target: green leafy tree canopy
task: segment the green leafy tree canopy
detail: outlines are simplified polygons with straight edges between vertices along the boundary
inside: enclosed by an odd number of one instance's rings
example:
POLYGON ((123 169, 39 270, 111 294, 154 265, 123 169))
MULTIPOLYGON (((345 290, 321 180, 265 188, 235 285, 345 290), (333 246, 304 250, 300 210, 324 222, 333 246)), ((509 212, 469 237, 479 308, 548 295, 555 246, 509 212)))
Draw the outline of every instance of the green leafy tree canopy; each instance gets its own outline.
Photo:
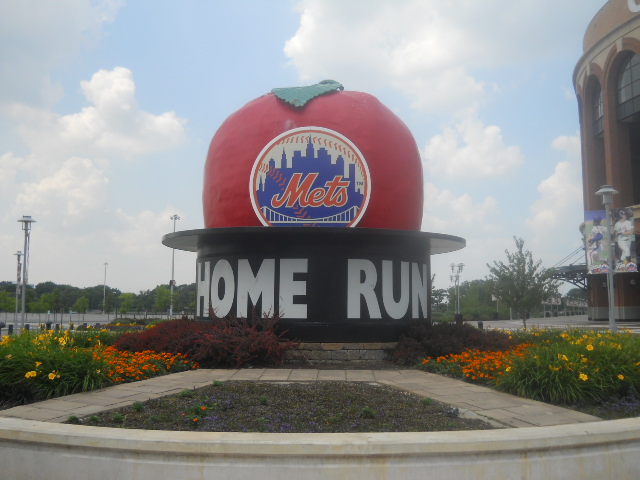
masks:
POLYGON ((524 240, 514 236, 516 249, 513 253, 505 250, 507 262, 494 261, 493 265, 487 264, 490 271, 489 279, 492 284, 494 295, 512 309, 514 314, 523 320, 523 324, 526 329, 526 320, 532 310, 546 300, 557 294, 558 284, 551 276, 552 272, 543 268, 540 260, 534 261, 531 251, 524 249, 524 240))

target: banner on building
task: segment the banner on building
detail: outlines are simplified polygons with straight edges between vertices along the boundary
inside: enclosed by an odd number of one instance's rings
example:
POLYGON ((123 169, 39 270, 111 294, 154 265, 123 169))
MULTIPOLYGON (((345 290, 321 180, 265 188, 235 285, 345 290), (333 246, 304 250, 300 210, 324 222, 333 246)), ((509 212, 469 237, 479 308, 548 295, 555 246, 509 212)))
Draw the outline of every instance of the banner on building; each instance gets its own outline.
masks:
MULTIPOLYGON (((637 262, 635 232, 635 222, 640 220, 635 212, 640 211, 640 206, 615 209, 611 210, 611 238, 613 246, 614 263, 616 272, 637 272, 637 262)), ((610 250, 606 244, 608 226, 606 220, 605 210, 585 212, 584 235, 587 267, 590 274, 607 273, 610 250)))

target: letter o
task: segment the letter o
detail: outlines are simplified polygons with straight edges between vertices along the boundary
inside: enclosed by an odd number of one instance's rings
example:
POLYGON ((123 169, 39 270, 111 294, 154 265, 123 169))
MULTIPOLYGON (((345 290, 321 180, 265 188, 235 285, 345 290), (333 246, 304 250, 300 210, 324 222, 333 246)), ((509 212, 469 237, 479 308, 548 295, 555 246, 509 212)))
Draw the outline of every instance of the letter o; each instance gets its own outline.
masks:
POLYGON ((231 310, 235 296, 235 280, 233 270, 230 264, 227 260, 221 259, 216 264, 213 270, 210 288, 210 299, 212 309, 216 316, 220 318, 227 316, 231 310), (224 293, 221 299, 219 296, 219 287, 220 281, 224 282, 224 293))

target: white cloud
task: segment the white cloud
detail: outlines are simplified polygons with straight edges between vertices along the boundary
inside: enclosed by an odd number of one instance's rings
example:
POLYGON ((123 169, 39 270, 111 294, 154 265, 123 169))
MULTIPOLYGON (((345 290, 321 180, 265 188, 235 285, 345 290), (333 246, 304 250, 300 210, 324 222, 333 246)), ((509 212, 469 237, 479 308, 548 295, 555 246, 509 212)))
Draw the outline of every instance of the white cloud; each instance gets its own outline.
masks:
MULTIPOLYGON (((2 219, 6 228, 14 228, 13 243, 20 233, 15 220, 25 213, 37 220, 35 240, 47 238, 46 243, 35 246, 45 258, 50 271, 58 272, 59 280, 73 283, 75 278, 85 278, 83 271, 94 259, 92 255, 107 257, 120 264, 119 271, 141 269, 156 255, 167 254, 169 250, 160 244, 160 237, 169 230, 169 213, 160 214, 146 211, 136 214, 119 210, 115 215, 109 211, 109 205, 123 203, 110 197, 112 185, 122 187, 122 181, 118 176, 123 170, 121 159, 171 149, 185 142, 184 120, 171 111, 156 115, 141 109, 136 98, 136 87, 131 70, 117 67, 112 70, 99 70, 87 81, 81 82, 81 90, 90 105, 77 112, 62 116, 49 109, 15 103, 4 111, 6 119, 19 125, 16 129, 28 151, 21 157, 11 152, 0 155, 0 188, 0 201, 7 205, 6 214, 2 219)), ((118 279, 123 287, 137 282, 126 277, 118 279)), ((164 274, 158 265, 156 275, 164 274)))
POLYGON ((284 51, 304 82, 331 78, 341 81, 347 89, 371 91, 391 85, 411 98, 414 107, 433 113, 454 113, 476 108, 484 99, 486 87, 481 75, 487 69, 530 65, 533 60, 547 56, 550 52, 565 51, 574 47, 565 41, 568 36, 574 34, 579 45, 583 30, 568 32, 568 28, 582 28, 579 22, 566 22, 580 14, 588 21, 591 5, 598 5, 602 0, 572 0, 560 3, 552 0, 517 2, 510 0, 496 0, 491 2, 402 0, 304 0, 300 2, 301 17, 298 31, 286 42, 284 51))
POLYGON ((123 2, 116 0, 89 1, 83 0, 57 0, 53 2, 45 0, 5 0, 2 5, 3 13, 0 17, 0 101, 0 107, 4 104, 16 102, 39 106, 50 106, 63 94, 62 86, 52 81, 49 73, 51 68, 61 66, 81 53, 84 48, 94 46, 99 38, 104 23, 113 21, 123 2))
MULTIPOLYGON (((579 134, 572 136, 561 136, 552 141, 552 147, 565 153, 567 160, 558 163, 553 173, 539 184, 537 189, 540 195, 531 208, 532 215, 525 222, 527 226, 533 233, 533 245, 542 252, 549 251, 557 247, 558 239, 568 239, 575 238, 577 243, 581 237, 578 228, 583 218, 583 198, 580 157, 580 141, 579 134)), ((565 253, 569 254, 575 247, 575 242, 567 245, 565 253)))
POLYGON ((468 194, 457 196, 449 190, 442 190, 428 182, 425 186, 424 199, 424 210, 421 230, 432 232, 464 236, 464 232, 484 230, 491 230, 493 222, 491 215, 495 216, 497 205, 496 199, 488 195, 479 204, 468 194))
POLYGON ((426 165, 432 175, 456 178, 467 177, 471 178, 504 176, 519 167, 523 164, 523 156, 518 146, 506 146, 500 128, 494 125, 486 126, 474 115, 469 116, 452 127, 446 128, 443 133, 435 136, 430 140, 423 152, 426 165))
POLYGON ((16 186, 15 184, 22 159, 10 152, 0 156, 0 192, 5 192, 5 196, 8 192, 12 192, 16 186))
POLYGON ((342 82, 347 89, 374 90, 382 86, 392 85, 413 99, 414 106, 419 108, 448 110, 465 109, 476 103, 484 88, 481 83, 471 77, 466 69, 465 62, 472 55, 467 32, 453 23, 447 13, 450 8, 414 1, 352 1, 348 2, 308 0, 301 3, 303 11, 298 32, 285 44, 285 52, 304 81, 334 78, 342 82), (461 52, 470 52, 462 58, 455 56, 461 52))
POLYGON ((25 185, 17 198, 13 209, 16 214, 20 212, 37 212, 38 216, 57 217, 62 225, 73 223, 83 218, 90 212, 101 206, 106 199, 108 182, 105 171, 89 159, 73 157, 64 161, 60 169, 53 175, 25 185))
POLYGON ((119 222, 117 230, 110 230, 109 235, 116 249, 126 255, 133 255, 137 257, 154 258, 169 250, 159 242, 162 236, 170 232, 170 223, 169 218, 176 213, 183 219, 185 215, 173 208, 166 208, 161 211, 144 210, 136 214, 130 214, 119 208, 116 212, 119 222))
POLYGON ((82 91, 86 98, 92 105, 84 108, 80 112, 61 116, 45 110, 39 110, 24 106, 14 106, 11 111, 13 117, 22 122, 19 131, 23 139, 33 151, 43 156, 114 154, 129 156, 165 150, 181 144, 185 139, 184 125, 186 121, 178 117, 175 112, 167 112, 157 115, 146 112, 140 108, 135 97, 135 84, 132 72, 127 68, 117 67, 110 71, 102 70, 95 73, 90 80, 81 82, 82 91))

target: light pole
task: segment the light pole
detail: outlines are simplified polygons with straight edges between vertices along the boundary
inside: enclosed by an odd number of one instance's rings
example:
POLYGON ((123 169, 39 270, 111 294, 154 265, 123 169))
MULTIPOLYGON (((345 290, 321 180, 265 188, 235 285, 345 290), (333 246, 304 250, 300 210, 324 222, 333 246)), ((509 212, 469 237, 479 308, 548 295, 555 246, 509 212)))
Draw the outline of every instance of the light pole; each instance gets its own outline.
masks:
POLYGON ((456 323, 461 323, 461 319, 459 318, 460 310, 459 287, 459 283, 460 273, 462 272, 464 265, 463 263, 456 264, 452 263, 451 265, 452 275, 451 274, 450 279, 453 283, 454 281, 456 297, 455 310, 455 317, 456 323))
POLYGON ((22 223, 22 229, 24 232, 24 240, 22 274, 22 304, 21 327, 22 331, 25 327, 26 313, 26 292, 28 281, 28 271, 29 249, 30 235, 31 223, 36 222, 29 216, 23 215, 22 219, 19 219, 18 222, 22 223))
POLYGON ((18 251, 15 255, 17 256, 17 277, 16 288, 15 307, 14 324, 14 328, 17 332, 17 318, 19 301, 19 295, 21 283, 21 260, 22 252, 18 251))
POLYGON ((107 267, 108 263, 106 261, 104 264, 104 273, 103 292, 103 307, 102 314, 104 314, 106 309, 106 283, 107 267))
POLYGON ((608 257, 607 282, 608 288, 609 318, 609 327, 611 332, 615 333, 617 329, 615 317, 614 292, 614 256, 611 232, 612 228, 611 215, 611 207, 613 203, 613 195, 620 193, 609 185, 604 185, 594 194, 602 196, 602 201, 605 207, 606 221, 607 228, 606 231, 606 241, 608 257))
MULTIPOLYGON (((172 250, 172 265, 170 285, 170 304, 169 317, 172 318, 173 316, 173 290, 175 281, 174 278, 174 269, 175 251, 175 247, 172 250)), ((176 213, 169 218, 173 221, 173 231, 175 234, 176 228, 176 221, 180 219, 180 218, 176 213)))

